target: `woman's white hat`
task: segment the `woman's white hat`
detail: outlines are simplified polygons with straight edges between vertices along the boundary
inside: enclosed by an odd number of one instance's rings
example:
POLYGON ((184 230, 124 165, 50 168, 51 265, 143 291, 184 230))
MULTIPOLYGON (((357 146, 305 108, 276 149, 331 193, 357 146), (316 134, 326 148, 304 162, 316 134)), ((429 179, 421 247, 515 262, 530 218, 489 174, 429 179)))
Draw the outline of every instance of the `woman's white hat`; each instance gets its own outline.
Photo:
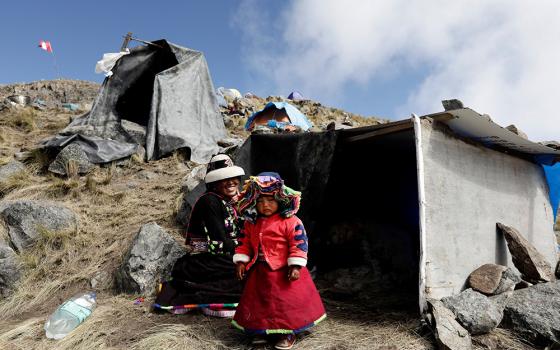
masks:
POLYGON ((207 172, 204 180, 206 184, 222 180, 231 178, 238 177, 245 175, 243 168, 234 165, 234 164, 230 157, 224 154, 219 154, 212 157, 207 167, 207 172))

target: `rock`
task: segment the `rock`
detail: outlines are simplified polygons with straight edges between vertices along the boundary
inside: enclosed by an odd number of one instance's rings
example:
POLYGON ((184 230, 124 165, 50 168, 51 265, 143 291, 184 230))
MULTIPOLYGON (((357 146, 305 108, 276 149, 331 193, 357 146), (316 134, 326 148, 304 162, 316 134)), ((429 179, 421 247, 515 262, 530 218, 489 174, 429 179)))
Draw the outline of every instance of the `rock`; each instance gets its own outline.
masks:
POLYGON ((469 334, 455 319, 455 314, 445 307, 441 301, 433 300, 429 300, 428 303, 431 313, 433 317, 432 324, 439 349, 448 350, 468 350, 472 349, 472 341, 469 334))
POLYGON ((155 173, 151 171, 147 170, 142 170, 136 174, 136 177, 139 179, 152 180, 158 177, 159 176, 155 173))
POLYGON ((218 141, 217 144, 221 147, 226 148, 234 146, 241 146, 239 145, 243 144, 244 140, 239 138, 226 138, 218 141))
POLYGON ((513 290, 517 283, 521 282, 521 278, 517 272, 511 268, 502 265, 490 264, 485 264, 472 272, 468 279, 468 285, 473 289, 487 295, 494 295, 504 293, 504 292, 513 290))
POLYGON ((123 119, 121 119, 121 124, 122 128, 126 131, 131 138, 133 142, 138 144, 144 146, 146 142, 146 127, 136 123, 123 119))
POLYGON ((11 95, 13 96, 8 96, 6 99, 9 101, 13 102, 15 104, 22 106, 26 106, 30 104, 31 103, 31 99, 29 96, 19 95, 11 95))
POLYGON ((543 141, 538 143, 548 147, 552 148, 556 150, 560 150, 560 142, 554 141, 543 141))
POLYGON ((90 287, 96 290, 100 290, 105 288, 109 286, 110 279, 110 275, 108 272, 104 271, 98 271, 90 281, 90 287))
POLYGON ((442 104, 444 108, 445 111, 452 110, 460 109, 464 108, 463 102, 457 99, 451 99, 449 100, 442 100, 442 104))
POLYGON ((473 335, 488 333, 497 327, 501 321, 503 316, 503 310, 481 293, 469 288, 457 295, 451 297, 447 297, 442 299, 443 304, 455 314, 459 323, 473 335))
POLYGON ((17 259, 17 255, 13 249, 1 242, 0 243, 0 297, 7 297, 12 291, 14 286, 21 276, 22 274, 22 266, 17 259))
POLYGON ((497 227, 503 234, 507 242, 508 248, 512 256, 512 259, 515 266, 521 273, 524 280, 533 283, 537 283, 543 281, 551 281, 555 279, 552 269, 545 257, 538 252, 531 243, 526 240, 516 229, 507 226, 497 222, 497 227))
POLYGON ((185 227, 188 226, 190 215, 195 204, 197 200, 206 190, 206 186, 202 181, 199 185, 194 188, 188 193, 182 193, 181 204, 179 210, 176 217, 176 221, 185 227))
POLYGON ((134 239, 130 249, 125 258, 124 263, 118 270, 115 277, 116 286, 118 290, 123 292, 138 293, 146 296, 150 296, 154 294, 157 283, 164 279, 168 279, 172 268, 178 258, 185 254, 185 249, 171 237, 168 233, 155 223, 144 224, 134 239))
POLYGON ((498 295, 506 292, 513 291, 518 283, 522 282, 520 275, 512 268, 507 268, 503 273, 499 284, 497 289, 493 293, 494 295, 498 295))
POLYGON ((3 182, 7 180, 11 177, 17 174, 25 171, 26 169, 24 164, 16 160, 14 160, 0 167, 0 182, 3 182))
POLYGON ((190 192, 203 181, 206 174, 206 165, 198 165, 192 169, 190 173, 184 177, 181 187, 183 192, 190 192))
POLYGON ((234 127, 234 122, 232 117, 224 115, 223 118, 224 124, 226 128, 230 128, 234 127))
POLYGON ((468 285, 473 289, 477 291, 491 296, 498 287, 500 283, 503 272, 508 268, 505 266, 493 264, 485 264, 478 268, 469 275, 468 280, 468 285))
POLYGON ((547 345, 553 342, 560 343, 560 282, 541 283, 524 289, 514 291, 511 296, 507 299, 504 311, 504 317, 502 325, 515 331, 520 334, 523 338, 528 339, 539 345, 547 345))
POLYGON ((63 231, 76 232, 78 225, 78 217, 73 211, 54 202, 25 200, 16 201, 3 203, 0 207, 0 218, 2 218, 7 226, 11 245, 15 247, 17 251, 21 251, 34 243, 41 234, 41 230, 56 231, 63 231))
POLYGON ((534 285, 526 281, 521 280, 515 287, 514 290, 517 290, 527 288, 534 285))
POLYGON ((73 174, 68 174, 68 165, 70 161, 75 162, 77 166, 77 174, 85 174, 90 172, 94 168, 94 164, 89 161, 87 155, 77 143, 72 143, 67 146, 58 154, 53 162, 49 166, 48 170, 53 173, 68 176, 73 174))
POLYGON ((525 139, 528 139, 527 135, 522 131, 515 126, 516 125, 512 125, 514 124, 508 126, 504 129, 506 129, 521 137, 525 139))

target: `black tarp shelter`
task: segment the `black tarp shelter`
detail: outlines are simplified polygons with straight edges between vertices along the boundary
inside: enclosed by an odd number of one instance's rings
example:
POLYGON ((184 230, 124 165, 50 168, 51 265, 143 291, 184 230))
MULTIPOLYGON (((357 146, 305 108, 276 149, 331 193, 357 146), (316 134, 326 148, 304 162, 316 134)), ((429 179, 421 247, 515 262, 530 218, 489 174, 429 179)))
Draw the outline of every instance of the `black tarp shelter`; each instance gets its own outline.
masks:
POLYGON ((112 71, 113 75, 105 79, 90 111, 74 121, 58 135, 43 144, 48 148, 61 148, 76 141, 86 153, 92 163, 105 163, 132 155, 137 149, 138 143, 133 136, 123 128, 122 120, 127 120, 146 128, 145 144, 147 160, 157 159, 181 148, 189 148, 192 161, 202 163, 207 162, 218 150, 217 141, 226 135, 226 130, 218 108, 213 85, 204 55, 200 52, 170 43, 165 40, 157 40, 151 45, 134 47, 116 63, 112 71))

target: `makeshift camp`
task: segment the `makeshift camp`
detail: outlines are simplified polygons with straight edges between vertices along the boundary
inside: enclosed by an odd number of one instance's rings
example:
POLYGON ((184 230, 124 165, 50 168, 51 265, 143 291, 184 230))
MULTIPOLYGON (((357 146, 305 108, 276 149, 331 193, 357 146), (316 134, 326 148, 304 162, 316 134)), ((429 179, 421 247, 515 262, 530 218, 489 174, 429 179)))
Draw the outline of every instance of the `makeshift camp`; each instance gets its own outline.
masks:
MULTIPOLYGON (((237 153, 236 161, 249 175, 265 171, 278 171, 286 181, 286 185, 304 192, 300 214, 310 238, 310 261, 320 272, 363 265, 376 266, 382 269, 382 276, 390 278, 391 286, 379 285, 388 295, 400 291, 408 291, 408 297, 424 311, 427 298, 440 298, 461 292, 470 273, 483 264, 492 263, 513 266, 504 238, 497 232, 496 223, 501 222, 518 229, 552 265, 556 262, 556 246, 553 228, 554 219, 542 163, 552 164, 560 159, 560 151, 521 138, 468 108, 461 108, 427 116, 367 127, 319 133, 252 135, 237 153)), ((187 197, 187 207, 196 197, 196 191, 187 197)))
POLYGON ((248 119, 245 126, 245 130, 252 130, 257 125, 268 125, 270 120, 276 123, 288 123, 299 127, 304 131, 306 131, 313 126, 310 121, 294 106, 286 102, 268 102, 263 109, 251 115, 248 119))
POLYGON ((90 111, 83 116, 75 120, 57 136, 47 141, 44 146, 48 148, 61 148, 71 143, 78 143, 92 163, 104 163, 129 156, 136 152, 139 144, 145 145, 147 160, 156 159, 182 148, 189 148, 191 160, 198 162, 206 162, 219 148, 216 142, 224 137, 226 132, 222 117, 219 112, 216 98, 205 58, 202 53, 170 43, 165 40, 157 40, 148 45, 131 48, 130 53, 120 57, 112 70, 112 75, 104 80, 99 93, 90 111))

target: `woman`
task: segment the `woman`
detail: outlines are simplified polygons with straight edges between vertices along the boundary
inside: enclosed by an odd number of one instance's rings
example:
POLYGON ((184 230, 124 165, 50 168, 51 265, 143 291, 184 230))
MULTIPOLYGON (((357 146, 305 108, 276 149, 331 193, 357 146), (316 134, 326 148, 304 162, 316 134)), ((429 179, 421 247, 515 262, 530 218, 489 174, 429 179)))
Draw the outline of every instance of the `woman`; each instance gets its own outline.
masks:
POLYGON ((162 284, 155 301, 154 307, 176 313, 182 313, 194 308, 198 308, 206 304, 220 304, 202 308, 204 313, 216 316, 231 316, 234 312, 232 304, 237 303, 241 293, 241 285, 235 278, 235 266, 232 261, 239 232, 239 225, 237 216, 234 206, 239 190, 240 177, 244 174, 244 169, 234 165, 231 159, 226 155, 221 154, 213 157, 208 165, 205 181, 207 190, 196 202, 193 208, 186 233, 186 244, 191 248, 190 253, 179 259, 175 264, 172 271, 172 280, 162 284))

